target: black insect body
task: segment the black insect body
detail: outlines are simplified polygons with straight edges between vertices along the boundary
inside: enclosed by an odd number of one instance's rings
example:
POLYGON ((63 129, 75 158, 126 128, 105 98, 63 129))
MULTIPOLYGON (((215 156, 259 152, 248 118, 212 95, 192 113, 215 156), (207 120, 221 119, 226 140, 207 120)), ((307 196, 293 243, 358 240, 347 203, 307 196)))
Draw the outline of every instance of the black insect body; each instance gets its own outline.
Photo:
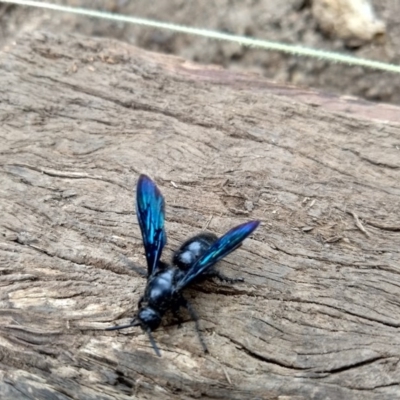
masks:
POLYGON ((167 311, 171 311, 179 318, 178 311, 182 307, 187 309, 191 317, 195 322, 204 351, 208 350, 200 334, 197 315, 191 306, 182 295, 183 290, 192 283, 211 275, 224 280, 235 281, 225 277, 213 268, 216 263, 240 246, 243 240, 249 236, 259 225, 259 221, 251 221, 235 227, 219 238, 209 233, 203 233, 196 236, 183 243, 173 256, 172 266, 160 261, 162 251, 167 239, 164 227, 165 207, 164 198, 153 181, 145 175, 141 175, 138 180, 137 189, 136 208, 143 241, 148 268, 146 289, 138 304, 139 311, 130 324, 126 325, 107 328, 107 330, 117 330, 135 326, 140 326, 148 335, 156 354, 160 357, 160 352, 151 333, 160 325, 162 318, 167 311))
MULTIPOLYGON (((205 253, 209 249, 212 244, 218 240, 218 237, 212 233, 204 232, 186 240, 173 255, 172 264, 182 270, 187 271, 201 255, 205 253)), ((196 279, 196 281, 211 277, 215 277, 222 281, 233 283, 236 282, 243 282, 242 278, 233 279, 226 276, 211 266, 196 279)), ((241 242, 236 248, 232 250, 232 251, 241 246, 241 242)))
POLYGON ((195 236, 191 238, 184 242, 181 246, 174 254, 172 261, 173 265, 174 265, 183 270, 188 270, 194 263, 213 243, 217 241, 218 237, 214 234, 205 232, 195 236))

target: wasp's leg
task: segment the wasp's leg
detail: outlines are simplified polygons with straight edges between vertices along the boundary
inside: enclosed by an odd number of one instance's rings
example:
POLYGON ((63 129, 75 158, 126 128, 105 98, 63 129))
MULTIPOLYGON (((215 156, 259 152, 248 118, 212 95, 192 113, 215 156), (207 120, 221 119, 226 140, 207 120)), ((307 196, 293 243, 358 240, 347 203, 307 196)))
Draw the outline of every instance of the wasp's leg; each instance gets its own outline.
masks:
POLYGON ((215 269, 212 268, 204 274, 204 278, 213 278, 213 277, 217 278, 222 282, 227 282, 232 284, 235 283, 240 282, 244 282, 244 279, 242 278, 231 278, 227 276, 215 269))
MULTIPOLYGON (((244 282, 244 278, 232 278, 228 277, 214 268, 215 267, 212 267, 206 272, 202 275, 205 278, 213 278, 213 277, 217 278, 222 282, 227 282, 232 284, 235 283, 240 282, 244 282)), ((242 243, 240 243, 231 251, 234 251, 241 247, 242 243)))
POLYGON ((204 352, 209 353, 208 349, 206 345, 203 337, 200 331, 199 323, 199 319, 197 313, 188 301, 182 297, 181 298, 179 302, 179 305, 187 309, 190 315, 190 316, 195 323, 195 327, 201 344, 204 352))
POLYGON ((122 254, 120 254, 120 260, 131 269, 143 277, 147 277, 147 273, 142 267, 138 266, 129 259, 129 258, 122 254))
POLYGON ((172 314, 178 325, 178 328, 181 328, 183 320, 181 315, 179 311, 182 304, 178 303, 174 305, 171 310, 172 314))
POLYGON ((142 304, 144 300, 144 296, 141 296, 138 302, 138 308, 140 309, 142 306, 142 304))

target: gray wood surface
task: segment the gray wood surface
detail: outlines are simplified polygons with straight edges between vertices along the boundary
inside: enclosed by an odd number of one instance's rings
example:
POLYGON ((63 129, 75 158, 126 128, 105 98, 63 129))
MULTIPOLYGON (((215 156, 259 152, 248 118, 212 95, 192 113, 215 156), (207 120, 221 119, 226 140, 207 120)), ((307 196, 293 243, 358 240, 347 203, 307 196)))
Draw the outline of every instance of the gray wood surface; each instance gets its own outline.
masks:
POLYGON ((292 87, 282 87, 257 76, 238 74, 209 66, 194 65, 176 57, 151 53, 113 41, 39 33, 25 36, 0 51, 0 399, 283 399, 400 399, 400 252, 400 110, 394 106, 378 105, 292 87), (145 265, 139 228, 134 210, 134 190, 139 173, 146 173, 156 180, 166 199, 168 244, 163 256, 166 261, 183 240, 205 229, 220 234, 248 219, 262 219, 262 227, 218 267, 227 275, 246 279, 244 283, 232 285, 209 281, 185 293, 199 313, 201 329, 211 354, 204 355, 188 315, 180 329, 170 317, 154 334, 163 356, 155 357, 147 337, 138 329, 105 333, 104 328, 130 320, 146 284, 136 267, 145 265))

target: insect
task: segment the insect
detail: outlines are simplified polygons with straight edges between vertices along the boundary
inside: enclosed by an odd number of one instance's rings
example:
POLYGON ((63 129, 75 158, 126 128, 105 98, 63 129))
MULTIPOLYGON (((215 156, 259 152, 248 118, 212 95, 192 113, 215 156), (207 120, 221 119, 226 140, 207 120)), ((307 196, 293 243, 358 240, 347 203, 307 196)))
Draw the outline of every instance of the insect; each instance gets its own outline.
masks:
POLYGON ((215 276, 222 280, 235 281, 224 276, 213 268, 216 263, 240 246, 243 240, 249 236, 259 225, 260 221, 252 221, 236 226, 220 238, 210 233, 202 233, 184 242, 174 254, 171 265, 160 260, 167 238, 164 226, 165 212, 165 204, 163 196, 154 182, 147 175, 140 175, 137 185, 136 200, 136 212, 141 231, 147 263, 147 283, 145 291, 138 303, 138 313, 132 320, 130 324, 119 326, 110 327, 105 330, 118 330, 136 326, 140 326, 148 335, 152 346, 156 354, 161 355, 151 332, 158 328, 165 313, 169 310, 181 321, 178 313, 180 308, 186 308, 194 322, 204 351, 208 352, 206 345, 200 333, 197 314, 190 304, 184 297, 182 293, 184 289, 194 282, 211 276, 215 276))

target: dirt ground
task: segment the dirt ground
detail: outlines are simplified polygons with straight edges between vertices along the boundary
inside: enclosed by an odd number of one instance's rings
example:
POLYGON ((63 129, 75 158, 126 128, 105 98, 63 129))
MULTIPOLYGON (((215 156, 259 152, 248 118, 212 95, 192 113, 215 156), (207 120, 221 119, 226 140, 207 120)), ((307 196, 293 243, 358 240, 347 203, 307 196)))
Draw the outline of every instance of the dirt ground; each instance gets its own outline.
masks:
MULTIPOLYGON (((115 38, 151 50, 174 54, 205 64, 219 64, 231 69, 254 72, 273 80, 308 87, 320 88, 324 91, 358 96, 371 100, 400 104, 400 77, 393 74, 342 65, 335 65, 329 62, 255 49, 246 49, 231 43, 222 43, 210 40, 125 24, 59 13, 0 4, 0 45, 15 38, 21 31, 43 30, 58 33, 79 33, 85 35, 115 38)), ((173 0, 156 3, 140 0, 132 2, 124 0, 100 0, 93 1, 67 0, 52 2, 103 10, 215 30, 322 49, 347 53, 352 55, 399 64, 400 57, 400 4, 394 0, 372 1, 377 17, 385 22, 387 30, 384 39, 356 47, 349 47, 347 42, 323 35, 311 13, 311 2, 306 0, 289 0, 284 2, 275 0, 250 0, 238 2, 223 0, 208 2, 173 0)))

